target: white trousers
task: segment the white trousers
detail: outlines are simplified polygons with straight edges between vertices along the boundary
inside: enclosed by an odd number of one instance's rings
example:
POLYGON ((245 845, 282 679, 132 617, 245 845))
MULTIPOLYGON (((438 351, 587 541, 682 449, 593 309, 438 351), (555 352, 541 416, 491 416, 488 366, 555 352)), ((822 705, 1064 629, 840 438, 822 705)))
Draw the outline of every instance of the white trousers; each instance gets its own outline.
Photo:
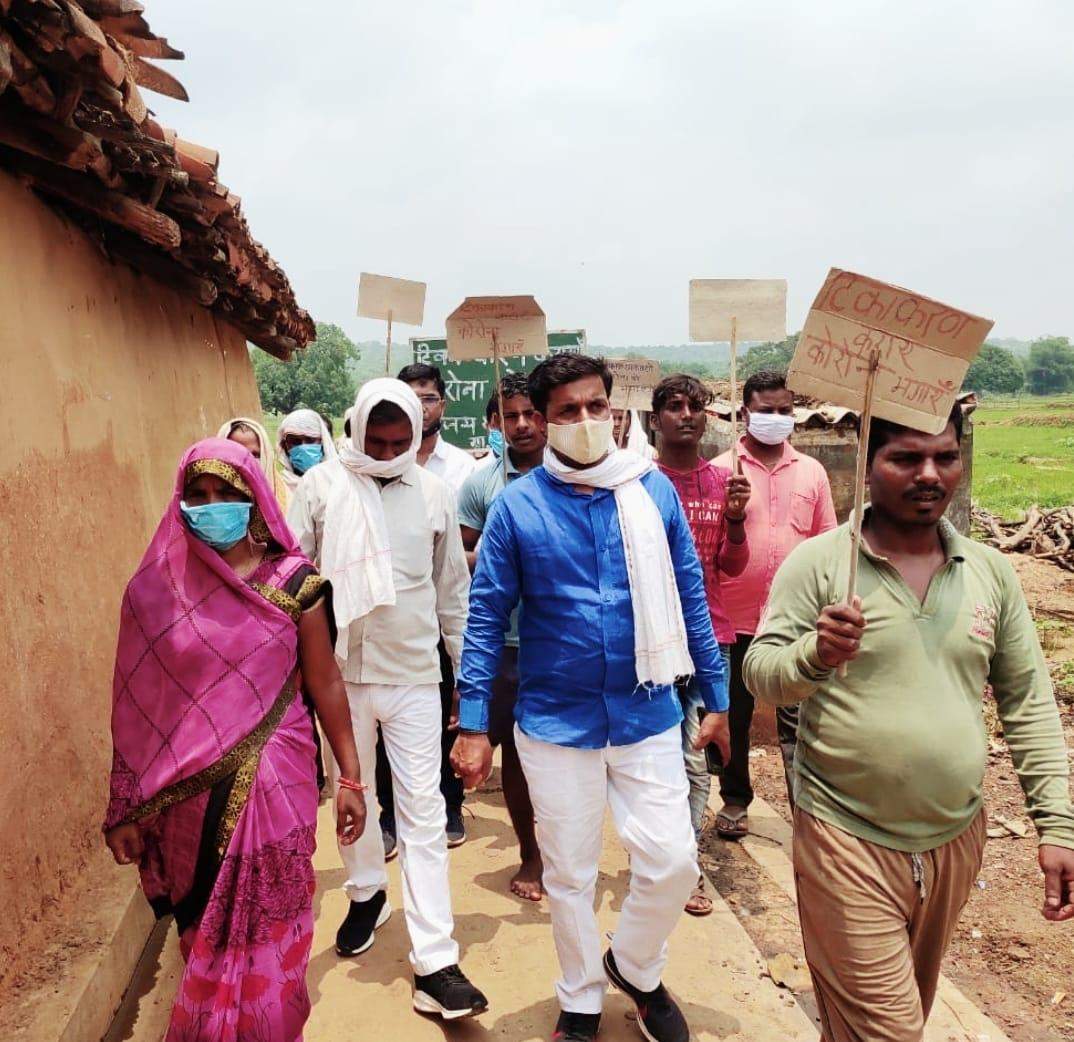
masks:
POLYGON ((616 830, 630 856, 631 881, 611 946, 619 970, 630 983, 646 992, 658 987, 667 958, 667 941, 699 876, 679 726, 632 745, 590 750, 554 745, 527 737, 516 725, 516 744, 534 807, 554 937, 562 975, 555 988, 562 1011, 600 1013, 607 982, 602 965, 602 944, 594 907, 605 807, 609 805, 616 830))
MULTIPOLYGON (((453 938, 453 922, 449 885, 445 803, 440 791, 442 712, 437 685, 394 686, 346 683, 346 687, 363 781, 370 787, 366 793, 367 819, 364 833, 354 845, 338 847, 348 875, 344 888, 351 901, 365 901, 388 886, 385 856, 374 785, 377 723, 381 726, 393 781, 405 917, 412 948, 410 960, 415 973, 426 975, 459 962, 459 949, 453 938)), ((334 790, 339 768, 330 761, 330 773, 334 790)))

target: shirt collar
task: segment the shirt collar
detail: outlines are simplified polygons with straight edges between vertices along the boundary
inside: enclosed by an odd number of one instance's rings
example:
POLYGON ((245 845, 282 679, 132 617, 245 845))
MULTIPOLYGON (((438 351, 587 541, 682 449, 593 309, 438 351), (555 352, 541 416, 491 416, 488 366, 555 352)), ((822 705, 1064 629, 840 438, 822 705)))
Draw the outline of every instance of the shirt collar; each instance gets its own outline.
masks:
POLYGON ((450 454, 450 446, 438 432, 435 445, 431 455, 436 457, 442 460, 446 460, 450 454))
MULTIPOLYGON (((946 516, 940 519, 938 526, 938 533, 946 561, 963 562, 965 558, 965 550, 961 544, 964 538, 946 516)), ((871 549, 863 533, 861 541, 861 548, 867 557, 873 560, 888 560, 871 549)), ((847 524, 849 533, 854 523, 854 513, 851 509, 847 524)), ((867 517, 871 507, 867 504, 863 511, 863 517, 867 517)))
MULTIPOLYGON (((798 461, 801 455, 789 441, 784 441, 783 454, 772 470, 774 471, 798 461)), ((750 452, 746 444, 746 436, 742 435, 739 440, 739 454, 760 467, 768 468, 750 452)))

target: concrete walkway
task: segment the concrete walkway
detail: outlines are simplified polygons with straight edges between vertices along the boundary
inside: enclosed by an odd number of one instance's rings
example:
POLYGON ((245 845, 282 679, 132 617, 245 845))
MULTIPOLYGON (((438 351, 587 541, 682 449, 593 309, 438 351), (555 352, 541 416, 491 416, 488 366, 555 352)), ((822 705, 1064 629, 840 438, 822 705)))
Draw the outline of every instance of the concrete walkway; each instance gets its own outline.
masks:
MULTIPOLYGON (((516 867, 514 836, 499 794, 488 792, 467 800, 469 842, 451 853, 454 907, 463 968, 490 998, 491 1010, 480 1018, 447 1028, 411 1011, 411 973, 402 911, 395 912, 370 951, 357 960, 339 960, 332 950, 335 930, 346 911, 345 897, 338 888, 342 880, 326 809, 322 808, 322 844, 316 860, 321 889, 309 979, 314 1005, 306 1042, 324 1042, 351 1037, 420 1042, 445 1038, 526 1042, 550 1038, 558 1011, 552 989, 557 967, 546 905, 525 904, 508 893, 508 882, 516 867)), ((703 921, 684 916, 673 938, 666 980, 680 1002, 697 1039, 814 1039, 816 1030, 794 1001, 761 974, 761 957, 731 911, 718 897, 714 914, 703 921)), ((598 887, 599 915, 603 931, 612 930, 628 884, 627 860, 609 823, 598 887)), ((606 1000, 602 1042, 637 1041, 641 1034, 626 1015, 631 1004, 612 991, 606 1000)), ((392 864, 390 898, 394 908, 401 908, 398 865, 392 864)))
MULTIPOLYGON (((315 900, 317 921, 308 978, 314 1007, 305 1036, 306 1042, 339 1042, 346 1039, 383 1039, 387 1042, 440 1042, 444 1039, 532 1042, 550 1037, 557 1013, 552 987, 557 969, 546 905, 523 903, 509 894, 508 881, 517 864, 514 838, 499 792, 490 790, 467 798, 469 842, 451 854, 455 918, 464 969, 489 997, 491 1009, 480 1018, 451 1025, 414 1013, 411 1007, 412 981, 401 902, 398 862, 390 866, 390 898, 395 912, 370 951, 356 960, 339 960, 333 949, 334 935, 347 907, 328 803, 321 808, 316 868, 319 887, 315 900)), ((698 1042, 747 1039, 763 1042, 811 1042, 818 1037, 815 1026, 790 993, 777 987, 766 974, 762 957, 730 909, 710 887, 716 911, 704 920, 683 916, 673 936, 665 980, 681 1004, 698 1042)), ((160 1042, 180 970, 173 928, 151 951, 106 1042, 160 1042)), ((947 981, 927 1036, 929 1042, 1005 1042, 1005 1036, 947 981)), ((747 847, 768 874, 786 888, 790 882, 786 827, 770 809, 759 805, 751 815, 759 835, 747 847)), ((598 888, 599 916, 603 930, 612 931, 628 886, 626 856, 608 823, 598 888)), ((609 991, 600 1038, 604 1042, 637 1042, 642 1036, 628 1016, 630 1005, 619 993, 609 991)))

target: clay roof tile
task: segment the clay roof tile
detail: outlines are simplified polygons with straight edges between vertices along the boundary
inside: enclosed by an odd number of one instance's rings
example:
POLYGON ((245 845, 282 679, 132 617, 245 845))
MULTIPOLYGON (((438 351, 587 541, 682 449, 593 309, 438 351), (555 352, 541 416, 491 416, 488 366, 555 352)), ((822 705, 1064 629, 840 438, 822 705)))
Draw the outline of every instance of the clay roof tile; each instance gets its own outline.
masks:
POLYGON ((287 278, 262 245, 253 239, 241 210, 241 199, 217 180, 220 157, 216 150, 184 140, 149 116, 140 87, 186 100, 186 92, 178 80, 146 59, 180 59, 183 54, 151 31, 139 0, 0 0, 0 167, 15 173, 80 222, 116 257, 164 281, 236 324, 253 342, 284 358, 316 335, 310 315, 298 306, 287 278))

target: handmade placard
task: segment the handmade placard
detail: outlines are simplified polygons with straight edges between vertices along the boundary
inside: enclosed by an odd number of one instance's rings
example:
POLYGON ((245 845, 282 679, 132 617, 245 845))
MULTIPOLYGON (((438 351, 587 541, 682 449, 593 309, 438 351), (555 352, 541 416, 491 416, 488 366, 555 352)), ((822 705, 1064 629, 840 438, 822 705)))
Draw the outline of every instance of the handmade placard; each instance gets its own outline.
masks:
POLYGON ((610 400, 612 408, 617 409, 651 411, 652 390, 661 380, 660 364, 652 359, 627 359, 607 359, 606 364, 613 377, 613 385, 610 400))
POLYGON ((461 361, 495 357, 540 356, 549 353, 545 314, 532 296, 504 296, 500 297, 468 297, 447 319, 446 328, 448 355, 452 360, 461 361))
POLYGON ((878 358, 872 404, 872 414, 934 435, 943 431, 966 372, 994 323, 913 292, 854 273, 832 268, 812 306, 789 367, 787 384, 793 391, 858 410, 863 408, 871 356, 878 358))

